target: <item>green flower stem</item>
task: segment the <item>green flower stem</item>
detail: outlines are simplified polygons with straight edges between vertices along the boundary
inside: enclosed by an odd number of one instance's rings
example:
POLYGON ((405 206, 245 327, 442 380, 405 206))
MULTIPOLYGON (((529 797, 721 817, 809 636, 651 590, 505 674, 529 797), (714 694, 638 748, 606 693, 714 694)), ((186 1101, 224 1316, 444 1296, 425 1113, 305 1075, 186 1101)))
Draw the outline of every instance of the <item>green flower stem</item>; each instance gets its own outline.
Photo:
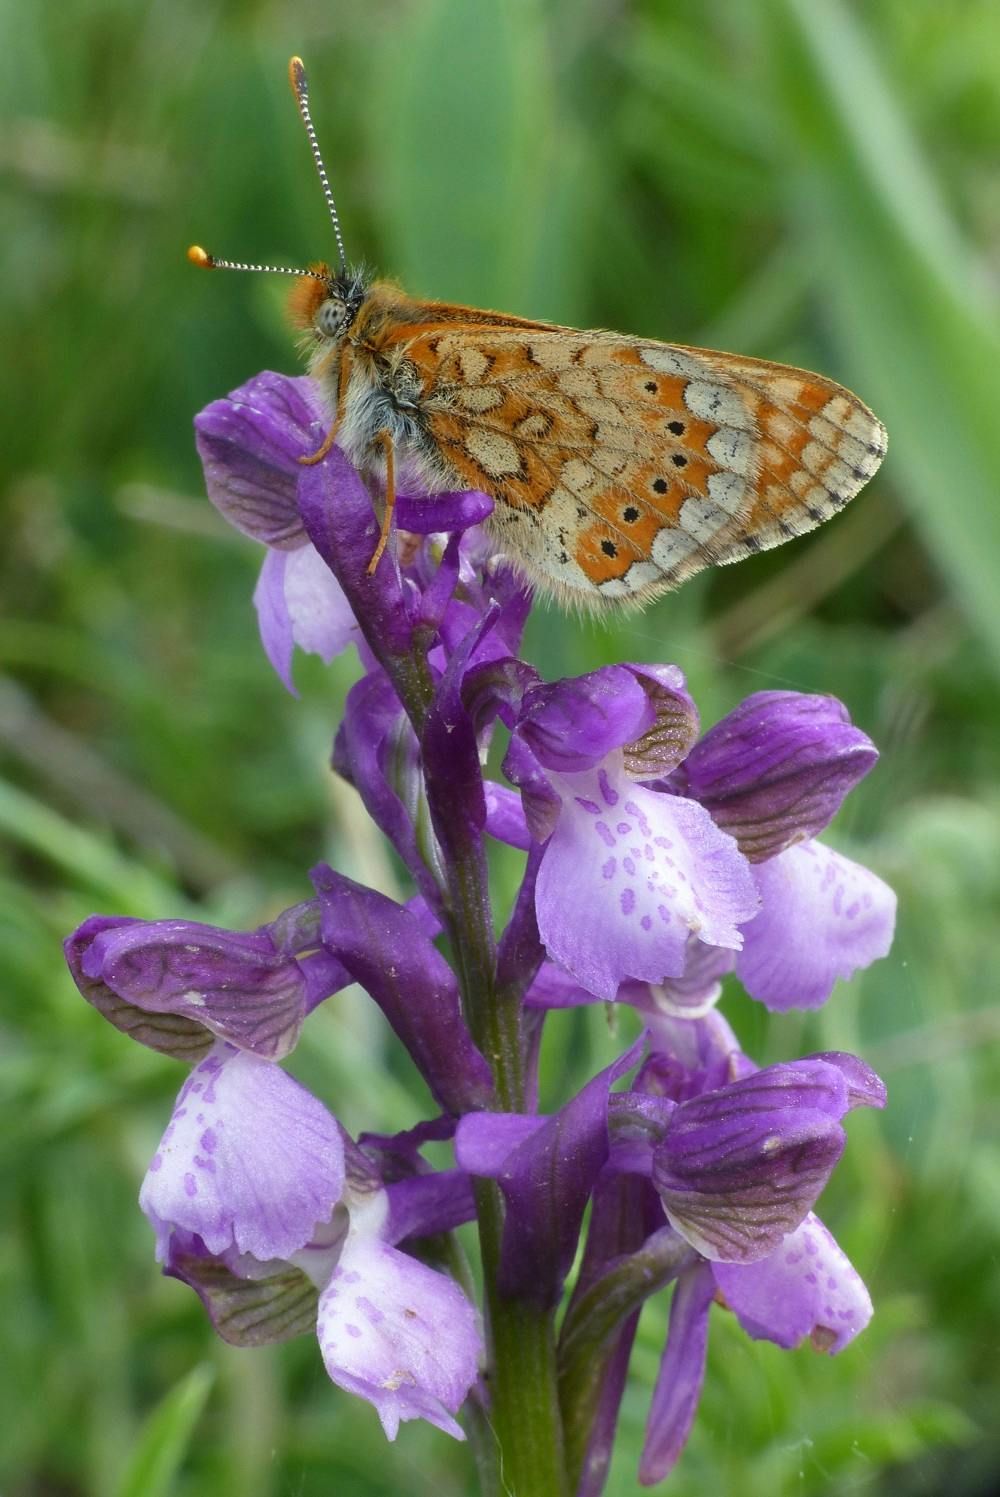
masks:
MULTIPOLYGON (((486 1308, 490 1413, 496 1440, 495 1477, 483 1492, 493 1497, 490 1487, 508 1497, 568 1497, 557 1383, 554 1315, 500 1295, 497 1288, 504 1212, 501 1190, 491 1181, 479 1181, 475 1189, 486 1308)), ((472 847, 447 858, 443 870, 451 940, 464 1011, 472 1036, 493 1069, 498 1110, 524 1111, 526 1087, 519 995, 498 991, 496 944, 492 925, 486 861, 481 849, 472 847)), ((415 651, 411 657, 384 661, 419 739, 425 723, 433 689, 425 660, 415 651)))
POLYGON ((499 1252, 503 1220, 503 1201, 498 1187, 491 1181, 477 1182, 476 1195, 489 1333, 489 1362, 493 1420, 497 1441, 501 1489, 506 1497, 569 1497, 557 1392, 554 1313, 537 1311, 521 1302, 502 1297, 498 1292, 499 1252))

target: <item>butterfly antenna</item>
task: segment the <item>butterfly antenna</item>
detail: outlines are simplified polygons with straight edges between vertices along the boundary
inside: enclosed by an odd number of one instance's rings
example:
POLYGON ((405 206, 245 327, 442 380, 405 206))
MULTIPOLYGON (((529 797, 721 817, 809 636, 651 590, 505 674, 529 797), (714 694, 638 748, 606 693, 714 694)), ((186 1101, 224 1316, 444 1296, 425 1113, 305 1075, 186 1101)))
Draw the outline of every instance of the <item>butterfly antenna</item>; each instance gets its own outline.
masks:
POLYGON ((213 256, 198 245, 191 245, 187 252, 188 259, 195 265, 208 269, 223 269, 257 273, 280 274, 302 277, 316 274, 315 270, 303 269, 290 267, 236 262, 213 256))
POLYGON ((304 65, 300 57, 294 56, 289 61, 289 80, 299 113, 303 123, 331 218, 340 258, 341 268, 346 270, 346 255, 336 206, 312 121, 308 101, 308 85, 304 65))

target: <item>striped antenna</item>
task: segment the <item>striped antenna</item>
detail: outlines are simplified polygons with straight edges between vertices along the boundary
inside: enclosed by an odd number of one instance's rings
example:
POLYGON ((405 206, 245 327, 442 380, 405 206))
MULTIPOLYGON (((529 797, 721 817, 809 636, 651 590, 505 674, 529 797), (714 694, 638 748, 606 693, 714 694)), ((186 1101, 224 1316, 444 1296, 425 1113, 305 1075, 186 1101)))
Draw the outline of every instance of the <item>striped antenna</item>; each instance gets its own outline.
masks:
POLYGON ((300 57, 294 56, 289 61, 289 80, 299 113, 303 123, 331 218, 340 258, 341 268, 346 270, 346 255, 336 206, 310 114, 308 99, 308 85, 304 65, 300 57))
POLYGON ((236 262, 213 256, 198 245, 191 245, 187 252, 188 259, 194 264, 207 269, 224 269, 248 272, 289 275, 297 277, 315 275, 316 271, 289 267, 236 262))

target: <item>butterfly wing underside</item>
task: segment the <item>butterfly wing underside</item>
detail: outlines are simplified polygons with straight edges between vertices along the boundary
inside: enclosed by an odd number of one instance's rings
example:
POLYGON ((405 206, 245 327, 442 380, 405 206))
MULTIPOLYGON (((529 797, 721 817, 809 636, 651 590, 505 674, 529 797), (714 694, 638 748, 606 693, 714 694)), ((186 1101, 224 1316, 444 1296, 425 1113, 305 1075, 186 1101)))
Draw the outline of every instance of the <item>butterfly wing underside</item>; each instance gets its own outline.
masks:
POLYGON ((848 390, 820 376, 764 361, 604 333, 520 325, 513 318, 509 326, 441 323, 416 330, 405 350, 421 381, 427 435, 459 487, 482 489, 495 499, 492 530, 535 582, 566 600, 639 602, 675 587, 707 565, 730 563, 812 529, 843 507, 875 472, 885 451, 885 431, 870 410, 848 390))

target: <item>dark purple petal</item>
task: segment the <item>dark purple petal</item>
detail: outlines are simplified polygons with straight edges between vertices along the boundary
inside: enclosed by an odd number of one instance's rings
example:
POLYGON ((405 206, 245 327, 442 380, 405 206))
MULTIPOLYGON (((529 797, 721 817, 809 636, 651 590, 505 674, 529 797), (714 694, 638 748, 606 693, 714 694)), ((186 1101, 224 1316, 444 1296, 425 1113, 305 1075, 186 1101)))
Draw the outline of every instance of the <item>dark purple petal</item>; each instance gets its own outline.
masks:
POLYGON ((845 1136, 839 1120, 851 1105, 848 1083, 840 1066, 816 1059, 768 1067, 718 1090, 681 1103, 672 1116, 664 1141, 654 1150, 653 1179, 671 1223, 705 1258, 746 1263, 767 1255, 802 1221, 824 1186, 844 1147, 845 1136))
POLYGON ((454 1169, 415 1176, 388 1184, 385 1191, 389 1202, 389 1215, 380 1235, 384 1241, 393 1245, 407 1239, 424 1237, 448 1231, 475 1218, 475 1202, 469 1177, 464 1171, 454 1169))
POLYGON ((492 1077, 487 1063, 473 1043, 461 1013, 458 991, 454 973, 409 912, 386 897, 320 865, 311 874, 321 904, 323 943, 379 1005, 393 1029, 407 1049, 441 1107, 456 1114, 485 1104, 492 1093, 492 1077))
POLYGON ((278 951, 266 929, 250 933, 233 932, 189 921, 128 921, 91 929, 89 942, 79 948, 79 969, 84 977, 131 1006, 160 1014, 174 1014, 263 1057, 276 1060, 294 1048, 306 1011, 306 981, 297 960, 278 951))
POLYGON ((540 1010, 575 1007, 596 1002, 595 994, 580 985, 575 978, 552 963, 547 961, 542 964, 523 1001, 530 1008, 540 1010))
POLYGON ((348 693, 344 715, 334 744, 333 767, 357 790, 370 816, 395 847, 433 911, 441 909, 441 895, 430 866, 439 858, 436 847, 420 842, 415 826, 420 816, 423 787, 416 737, 387 675, 377 667, 354 684, 348 693))
POLYGON ((862 1105, 884 1109, 887 1100, 885 1085, 875 1071, 858 1057, 848 1052, 821 1052, 806 1058, 810 1060, 819 1060, 834 1066, 841 1072, 847 1088, 849 1110, 862 1105))
POLYGON ((753 870, 763 905, 759 915, 744 931, 744 950, 737 956, 736 973, 748 992, 772 1010, 819 1007, 828 999, 838 977, 846 979, 889 952, 894 934, 896 895, 872 872, 815 840, 789 849, 753 870))
POLYGON ((317 389, 311 380, 264 372, 203 410, 195 419, 196 443, 203 465, 209 499, 230 523, 245 534, 274 548, 293 548, 302 544, 305 535, 296 500, 300 456, 316 450, 323 438, 326 424, 319 402, 317 389))
POLYGON ((532 844, 520 795, 504 786, 492 781, 485 781, 484 788, 486 807, 486 830, 494 838, 516 848, 527 850, 532 844))
POLYGON ((711 1270, 707 1264, 697 1264, 681 1275, 674 1290, 671 1306, 667 1340, 651 1405, 638 1478, 643 1485, 651 1485, 664 1479, 673 1468, 687 1441, 697 1408, 704 1379, 707 1345, 709 1312, 715 1289, 711 1270))
POLYGON ((465 1436, 454 1418, 474 1382, 482 1345, 474 1309, 454 1282, 373 1236, 350 1232, 338 1264, 320 1301, 317 1333, 327 1373, 337 1385, 368 1400, 375 1407, 388 1440, 395 1439, 400 1421, 423 1418, 461 1441, 465 1436))
POLYGON ((632 743, 655 726, 656 715, 648 694, 628 666, 608 666, 586 675, 539 686, 527 693, 517 732, 544 768, 559 773, 576 773, 594 768, 613 750, 632 743))
POLYGON ((261 1262, 288 1257, 309 1242, 317 1226, 330 1218, 345 1185, 343 1147, 337 1123, 320 1102, 275 1064, 219 1044, 214 1052, 197 1066, 181 1090, 170 1122, 143 1182, 139 1203, 157 1232, 159 1258, 168 1259, 170 1234, 177 1229, 199 1236, 211 1254, 247 1253, 261 1262))
POLYGON ((744 1330, 754 1339, 766 1339, 790 1350, 809 1338, 816 1349, 833 1355, 841 1350, 868 1324, 873 1312, 871 1299, 860 1276, 819 1218, 810 1213, 796 1230, 786 1237, 773 1254, 750 1264, 713 1263, 711 1273, 729 1308, 735 1312, 744 1330))
POLYGON ((642 1036, 626 1053, 586 1085, 576 1096, 509 1155, 498 1178, 507 1203, 501 1250, 499 1285, 501 1293, 524 1300, 541 1308, 552 1308, 557 1302, 572 1262, 587 1200, 609 1153, 607 1118, 609 1091, 614 1082, 638 1062, 644 1042, 642 1036))
POLYGON ((625 747, 625 768, 630 777, 640 780, 654 780, 670 773, 687 755, 697 739, 699 728, 699 713, 686 687, 683 673, 674 665, 630 665, 625 668, 631 671, 643 688, 655 713, 655 721, 640 737, 625 747))
POLYGON ((651 1043, 651 1053, 636 1086, 680 1102, 724 1087, 745 1076, 754 1074, 757 1068, 742 1052, 730 1026, 718 1010, 712 1010, 703 1017, 693 1021, 664 1014, 643 1013, 651 1043))
POLYGON ((561 809, 560 797, 553 788, 550 779, 526 743, 515 735, 511 739, 502 767, 504 774, 520 789, 526 825, 531 837, 543 843, 550 837, 561 809))
MULTIPOLYGON (((481 838, 487 818, 477 734, 462 699, 462 684, 465 671, 483 637, 490 632, 497 619, 496 605, 472 628, 451 655, 446 670, 435 691, 420 740, 427 795, 437 839, 446 858, 480 862, 482 886, 486 890, 486 873, 481 838)), ((489 909, 483 910, 485 920, 490 920, 489 909)))
POLYGON ((163 1273, 190 1286, 199 1296, 218 1335, 231 1345, 250 1347, 282 1342, 315 1330, 319 1295, 315 1286, 301 1270, 291 1265, 252 1278, 238 1277, 222 1259, 210 1255, 201 1240, 186 1233, 173 1233, 163 1273))
POLYGON ((461 531, 480 523, 494 511, 494 501, 487 494, 475 490, 417 495, 397 494, 395 517, 397 528, 421 535, 461 531))
POLYGON ((405 591, 392 555, 386 551, 372 576, 367 572, 376 548, 380 529, 367 488, 342 452, 335 446, 320 463, 302 468, 297 493, 299 508, 308 537, 334 574, 373 654, 387 667, 398 666, 401 657, 408 657, 413 645, 413 630, 419 619, 419 599, 405 591))
POLYGON ((549 956, 598 997, 614 1000, 621 982, 631 979, 654 983, 683 975, 689 935, 693 933, 709 944, 737 948, 743 943, 739 926, 755 916, 759 902, 750 869, 733 842, 697 803, 647 789, 626 779, 619 754, 595 771, 555 779, 563 807, 545 852, 537 883, 538 927, 549 956))
POLYGON ((472 1175, 489 1178, 500 1178, 509 1156, 522 1144, 537 1134, 546 1126, 548 1119, 539 1115, 487 1112, 468 1113, 459 1120, 455 1138, 455 1157, 460 1168, 472 1175))
POLYGON ((88 918, 64 943, 64 953, 72 976, 81 994, 119 1030, 149 1048, 192 1064, 208 1053, 214 1042, 213 1035, 200 1019, 195 1020, 180 1013, 148 1010, 122 998, 98 976, 90 976, 84 969, 83 962, 97 935, 144 923, 127 917, 95 916, 88 918))
POLYGON ((795 843, 818 834, 830 822, 847 793, 874 765, 879 755, 867 735, 850 723, 846 709, 835 698, 778 691, 755 693, 707 733, 692 750, 684 766, 686 791, 710 810, 717 823, 731 833, 752 862, 766 861, 795 843))

